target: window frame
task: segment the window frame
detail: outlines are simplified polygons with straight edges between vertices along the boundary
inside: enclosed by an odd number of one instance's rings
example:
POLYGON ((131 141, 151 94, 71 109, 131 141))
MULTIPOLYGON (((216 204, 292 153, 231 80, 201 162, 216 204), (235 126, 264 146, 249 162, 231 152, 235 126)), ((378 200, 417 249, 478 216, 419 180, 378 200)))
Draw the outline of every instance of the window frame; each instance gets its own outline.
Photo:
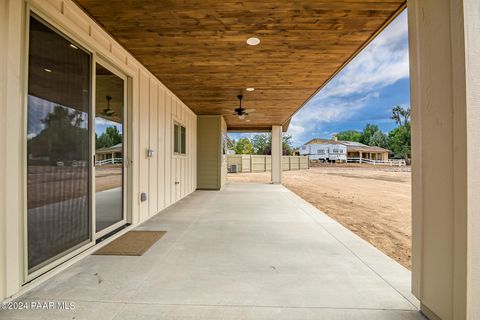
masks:
POLYGON ((177 157, 186 157, 188 153, 188 139, 187 137, 188 133, 188 129, 186 125, 182 122, 176 119, 174 119, 172 125, 172 154, 177 157), (185 146, 183 146, 182 141, 182 127, 185 131, 185 146), (175 141, 175 127, 179 128, 178 129, 177 137, 177 141, 175 141), (175 151, 175 143, 178 143, 178 151, 175 151), (182 147, 184 147, 184 152, 183 152, 182 147))

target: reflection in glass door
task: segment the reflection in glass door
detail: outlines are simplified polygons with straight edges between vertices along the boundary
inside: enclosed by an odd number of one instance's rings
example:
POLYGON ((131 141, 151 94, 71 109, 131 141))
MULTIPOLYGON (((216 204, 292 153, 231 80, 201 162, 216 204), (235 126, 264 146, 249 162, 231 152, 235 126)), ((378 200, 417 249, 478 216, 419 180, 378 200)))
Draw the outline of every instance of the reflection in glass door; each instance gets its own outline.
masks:
POLYGON ((76 44, 59 34, 38 18, 31 16, 29 22, 29 43, 27 117, 27 214, 26 218, 27 230, 28 274, 31 274, 72 251, 90 242, 91 236, 89 177, 90 160, 89 126, 90 102, 91 56, 76 44))
POLYGON ((120 226, 125 222, 124 207, 124 138, 124 113, 125 91, 125 79, 120 77, 105 67, 97 63, 96 67, 95 120, 95 218, 96 232, 104 234, 120 226))

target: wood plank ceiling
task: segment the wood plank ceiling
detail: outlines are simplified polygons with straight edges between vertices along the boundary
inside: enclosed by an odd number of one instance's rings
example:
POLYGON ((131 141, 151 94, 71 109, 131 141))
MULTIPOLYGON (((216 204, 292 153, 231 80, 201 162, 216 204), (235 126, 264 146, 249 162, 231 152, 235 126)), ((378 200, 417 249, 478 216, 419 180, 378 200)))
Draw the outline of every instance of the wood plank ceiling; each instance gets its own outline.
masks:
POLYGON ((405 7, 405 0, 326 0, 310 1, 272 0, 262 1, 177 0, 166 1, 144 0, 75 0, 82 7, 197 114, 224 114, 229 130, 268 130, 273 125, 282 125, 286 128, 292 115, 353 56, 405 7), (238 106, 237 95, 243 90, 245 107, 258 110, 242 121, 223 109, 232 110, 238 106), (256 46, 248 46, 245 41, 252 36, 260 38, 261 43, 256 46), (245 92, 246 87, 255 87, 255 92, 245 92))

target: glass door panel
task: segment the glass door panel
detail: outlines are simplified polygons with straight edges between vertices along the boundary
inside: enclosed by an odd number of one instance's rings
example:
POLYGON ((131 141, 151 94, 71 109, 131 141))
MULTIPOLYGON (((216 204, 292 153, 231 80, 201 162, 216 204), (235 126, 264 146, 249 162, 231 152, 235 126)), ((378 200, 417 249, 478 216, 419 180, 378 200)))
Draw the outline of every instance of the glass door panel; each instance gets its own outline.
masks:
POLYGON ((59 34, 35 16, 30 16, 29 27, 28 94, 27 103, 27 233, 28 273, 32 273, 60 257, 89 242, 91 238, 90 202, 89 189, 90 156, 89 119, 90 110, 91 56, 77 45, 59 34))
POLYGON ((125 220, 124 209, 124 113, 125 87, 125 80, 115 74, 101 65, 96 63, 95 133, 95 214, 96 232, 112 228, 121 222, 125 220))

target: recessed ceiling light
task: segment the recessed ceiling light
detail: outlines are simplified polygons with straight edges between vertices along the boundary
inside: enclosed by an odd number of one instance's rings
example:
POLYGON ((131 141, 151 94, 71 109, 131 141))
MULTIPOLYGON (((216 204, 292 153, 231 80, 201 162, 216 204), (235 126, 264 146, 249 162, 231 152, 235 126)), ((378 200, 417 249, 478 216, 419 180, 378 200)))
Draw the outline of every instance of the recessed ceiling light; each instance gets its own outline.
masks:
POLYGON ((260 39, 256 37, 252 37, 248 39, 246 40, 248 41, 246 41, 248 45, 254 46, 259 44, 260 43, 260 39))
POLYGON ((246 88, 247 91, 252 92, 256 89, 252 87, 248 87, 250 88, 246 88))
POLYGON ((50 73, 52 72, 52 70, 47 68, 44 68, 44 71, 50 73))
POLYGON ((78 47, 73 44, 69 44, 69 48, 70 47, 74 49, 78 49, 78 47))
POLYGON ((247 119, 246 122, 250 122, 251 121, 247 119))

